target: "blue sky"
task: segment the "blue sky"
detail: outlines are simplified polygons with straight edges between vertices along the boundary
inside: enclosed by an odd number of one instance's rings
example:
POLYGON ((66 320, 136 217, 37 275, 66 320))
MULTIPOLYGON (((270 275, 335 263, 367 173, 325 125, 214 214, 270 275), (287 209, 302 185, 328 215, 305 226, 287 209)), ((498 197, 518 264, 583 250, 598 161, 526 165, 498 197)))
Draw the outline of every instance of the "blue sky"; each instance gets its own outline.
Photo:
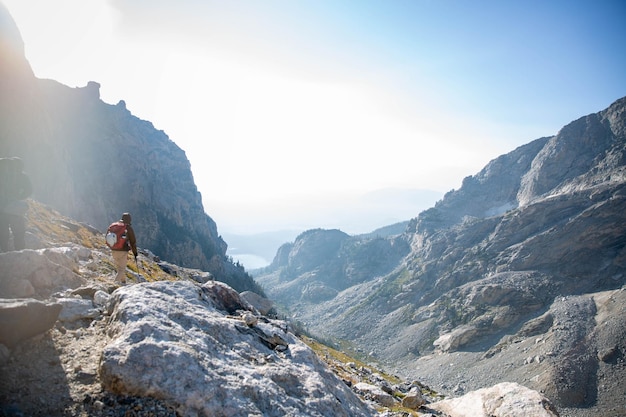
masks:
POLYGON ((337 227, 349 232, 362 232, 419 214, 423 202, 389 198, 374 205, 366 195, 380 189, 427 189, 442 193, 459 187, 463 178, 479 171, 488 161, 538 137, 552 135, 572 120, 603 109, 626 94, 626 3, 619 1, 460 1, 437 0, 387 1, 352 0, 246 1, 1 0, 11 12, 24 38, 27 56, 37 77, 54 79, 69 86, 84 86, 91 80, 101 83, 101 98, 112 105, 124 99, 130 112, 164 130, 187 154, 208 214, 215 219, 220 230, 241 233, 287 228, 337 227))

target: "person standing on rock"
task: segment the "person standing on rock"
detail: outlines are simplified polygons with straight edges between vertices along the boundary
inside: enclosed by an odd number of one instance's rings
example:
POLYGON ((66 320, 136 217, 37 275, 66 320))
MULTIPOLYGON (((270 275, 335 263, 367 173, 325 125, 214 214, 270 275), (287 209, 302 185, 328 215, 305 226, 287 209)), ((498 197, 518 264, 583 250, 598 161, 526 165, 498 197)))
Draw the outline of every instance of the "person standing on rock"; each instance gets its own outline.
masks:
POLYGON ((28 176, 23 172, 24 164, 22 160, 17 157, 0 159, 0 251, 5 252, 9 250, 9 240, 11 232, 13 236, 13 246, 16 251, 21 250, 25 248, 25 242, 26 224, 24 216, 28 209, 28 203, 24 200, 32 194, 32 184, 28 176))
POLYGON ((115 279, 115 283, 126 284, 126 269, 127 265, 128 251, 131 250, 136 260, 137 256, 136 238, 134 230, 131 225, 131 215, 128 213, 124 213, 119 221, 112 223, 107 230, 106 239, 107 243, 112 250, 112 254, 117 273, 115 279))

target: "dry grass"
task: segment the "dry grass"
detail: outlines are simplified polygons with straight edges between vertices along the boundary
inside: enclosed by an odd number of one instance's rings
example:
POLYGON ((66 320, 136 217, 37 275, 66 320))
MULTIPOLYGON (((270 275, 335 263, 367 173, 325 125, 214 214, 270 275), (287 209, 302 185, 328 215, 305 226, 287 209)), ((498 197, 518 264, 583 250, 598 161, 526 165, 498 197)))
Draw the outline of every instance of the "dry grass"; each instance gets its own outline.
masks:
MULTIPOLYGON (((63 216, 53 209, 35 200, 28 199, 29 209, 26 215, 27 231, 38 238, 43 247, 49 247, 70 244, 74 244, 107 254, 110 250, 104 241, 104 232, 99 231, 94 228, 63 216)), ((163 271, 158 264, 147 257, 140 254, 135 262, 134 258, 129 251, 128 268, 132 273, 140 275, 148 282, 178 279, 163 271)), ((115 266, 111 257, 103 256, 98 259, 98 275, 109 276, 115 272, 115 266)), ((133 280, 133 276, 129 273, 126 278, 133 280)))
POLYGON ((44 205, 34 200, 28 200, 29 209, 26 215, 27 229, 29 232, 41 239, 44 244, 58 245, 60 243, 74 243, 92 249, 97 249, 106 250, 107 248, 103 238, 103 234, 94 229, 63 216, 51 208, 44 205))
MULTIPOLYGON (((312 349, 323 362, 342 380, 354 385, 362 381, 363 368, 366 370, 365 374, 376 374, 382 377, 392 386, 402 382, 399 378, 384 372, 371 365, 358 360, 341 351, 337 350, 322 343, 308 336, 301 335, 300 339, 312 349)), ((419 416, 418 411, 398 406, 388 410, 398 415, 411 416, 419 416)), ((404 395, 400 392, 394 391, 394 396, 401 400, 404 395)), ((382 407, 378 407, 379 412, 386 410, 382 407)))

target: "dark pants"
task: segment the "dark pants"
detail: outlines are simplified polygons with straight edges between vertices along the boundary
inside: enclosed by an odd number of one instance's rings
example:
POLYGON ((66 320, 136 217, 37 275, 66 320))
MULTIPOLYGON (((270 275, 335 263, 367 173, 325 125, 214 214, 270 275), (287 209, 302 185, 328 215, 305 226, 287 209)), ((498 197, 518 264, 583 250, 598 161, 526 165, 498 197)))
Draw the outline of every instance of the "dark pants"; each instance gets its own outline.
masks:
POLYGON ((21 250, 25 248, 25 238, 26 226, 24 217, 19 215, 11 215, 2 213, 0 216, 0 251, 5 252, 10 250, 9 246, 10 234, 13 233, 13 244, 14 250, 21 250))

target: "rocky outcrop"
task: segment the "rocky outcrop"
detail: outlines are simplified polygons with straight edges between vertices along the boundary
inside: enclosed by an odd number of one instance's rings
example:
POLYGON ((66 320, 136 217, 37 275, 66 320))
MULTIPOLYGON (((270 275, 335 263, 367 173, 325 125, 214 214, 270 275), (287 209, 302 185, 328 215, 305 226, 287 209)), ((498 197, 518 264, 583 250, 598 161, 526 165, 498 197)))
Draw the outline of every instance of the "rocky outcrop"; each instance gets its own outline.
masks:
POLYGON ((68 247, 59 247, 34 250, 25 249, 19 252, 0 253, 0 268, 3 277, 0 281, 0 296, 7 298, 16 297, 20 298, 33 296, 46 297, 59 290, 77 287, 85 281, 75 272, 77 265, 77 253, 68 247))
POLYGON ((450 191, 433 207, 423 212, 409 223, 408 233, 428 233, 447 228, 474 218, 482 218, 500 215, 519 206, 517 198, 520 188, 520 179, 530 168, 536 156, 545 145, 550 138, 541 138, 522 146, 507 154, 498 157, 487 164, 478 174, 464 178, 460 189, 450 191))
MULTIPOLYGON (((103 352, 100 370, 104 387, 113 392, 124 392, 142 396, 152 395, 174 404, 180 415, 242 416, 257 415, 269 416, 304 415, 367 416, 374 413, 363 403, 321 363, 309 348, 287 331, 284 322, 260 321, 253 327, 225 314, 229 307, 220 303, 227 287, 214 283, 206 283, 199 292, 197 286, 185 282, 173 283, 162 282, 141 286, 133 286, 118 290, 113 297, 114 308, 110 328, 112 339, 103 352)), ((238 297, 234 292, 230 297, 238 297)))
POLYGON ((62 309, 62 305, 58 303, 46 303, 32 299, 20 300, 0 299, 0 344, 10 348, 27 339, 45 332, 51 328, 57 320, 62 309))
POLYGON ((185 267, 202 269, 239 290, 262 291, 242 268, 233 264, 226 256, 227 245, 218 234, 216 224, 204 211, 200 194, 196 187, 186 155, 164 132, 131 114, 122 100, 114 106, 100 100, 99 83, 91 82, 81 88, 71 88, 54 81, 36 79, 23 53, 24 47, 15 24, 3 7, 0 34, 2 70, 0 78, 0 156, 21 156, 34 187, 33 197, 72 218, 92 225, 102 231, 125 212, 131 212, 139 246, 149 249, 163 259, 185 267))
POLYGON ((275 313, 274 307, 274 303, 270 300, 255 293, 250 291, 243 291, 240 295, 243 299, 259 312, 262 315, 267 316, 271 313, 275 313))
POLYGON ((445 413, 451 417, 557 417, 558 413, 545 396, 515 383, 502 383, 493 387, 472 392, 461 397, 442 401, 431 405, 432 409, 445 413))

